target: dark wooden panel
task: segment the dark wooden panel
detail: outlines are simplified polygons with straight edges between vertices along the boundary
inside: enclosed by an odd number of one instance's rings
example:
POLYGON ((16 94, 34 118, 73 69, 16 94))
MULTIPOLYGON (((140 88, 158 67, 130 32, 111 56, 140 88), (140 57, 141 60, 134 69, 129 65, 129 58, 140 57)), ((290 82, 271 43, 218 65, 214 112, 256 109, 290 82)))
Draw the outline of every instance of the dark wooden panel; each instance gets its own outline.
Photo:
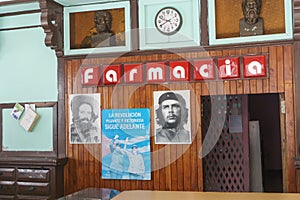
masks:
POLYGON ((45 182, 49 182, 50 176, 50 170, 30 169, 17 169, 17 180, 20 181, 28 181, 45 182))
POLYGON ((14 180, 15 176, 15 168, 0 168, 0 180, 14 180))
POLYGON ((294 28, 293 26, 294 34, 294 39, 299 41, 300 39, 300 0, 296 0, 292 1, 294 2, 294 10, 293 8, 294 16, 294 28))
POLYGON ((294 114, 295 110, 294 105, 294 100, 293 85, 291 84, 286 84, 285 87, 285 108, 286 113, 285 122, 286 126, 285 137, 286 141, 282 144, 286 147, 284 148, 285 154, 283 155, 283 159, 285 164, 283 167, 284 174, 286 174, 286 176, 284 176, 285 180, 284 184, 285 186, 285 191, 297 191, 297 184, 299 184, 296 179, 297 175, 295 171, 294 160, 295 154, 296 156, 295 143, 295 121, 294 114))
POLYGON ((26 182, 17 182, 17 192, 18 194, 35 195, 46 195, 50 194, 50 183, 44 183, 26 182))

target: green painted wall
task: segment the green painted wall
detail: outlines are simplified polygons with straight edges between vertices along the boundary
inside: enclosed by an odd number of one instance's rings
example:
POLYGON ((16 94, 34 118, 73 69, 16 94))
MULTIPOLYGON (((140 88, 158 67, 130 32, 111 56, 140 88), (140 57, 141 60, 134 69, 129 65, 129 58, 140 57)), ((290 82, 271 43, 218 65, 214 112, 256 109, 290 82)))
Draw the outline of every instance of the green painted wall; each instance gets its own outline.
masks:
POLYGON ((36 111, 40 116, 38 120, 36 125, 31 132, 28 132, 20 126, 18 121, 12 118, 10 114, 13 109, 4 109, 2 114, 3 118, 3 124, 5 125, 3 129, 3 135, 2 140, 3 150, 8 151, 53 151, 53 139, 52 135, 53 125, 53 112, 52 108, 37 108, 36 111))
POLYGON ((14 30, 4 30, 11 27, 30 25, 36 25, 40 18, 40 14, 33 14, 25 17, 21 15, 5 17, 0 18, 0 28, 5 31, 0 31, 0 103, 19 102, 32 102, 57 101, 57 60, 54 51, 44 45, 45 35, 41 27, 33 28, 27 28, 14 30), (31 22, 34 24, 29 24, 31 22))
MULTIPOLYGON (((30 26, 40 26, 40 13, 30 13, 32 14, 12 15, 3 15, 0 18, 0 103, 8 103, 37 102, 54 102, 58 100, 57 63, 57 59, 54 51, 44 45, 45 36, 42 27, 28 28, 30 26)), ((27 132, 20 126, 18 121, 14 120, 10 115, 11 109, 7 109, 3 110, 1 123, 2 129, 3 150, 16 151, 21 150, 52 151, 53 145, 53 112, 52 108, 38 108, 37 112, 41 117, 32 132, 27 132)), ((29 10, 35 10, 40 8, 38 2, 4 6, 0 6, 0 14, 29 10)))

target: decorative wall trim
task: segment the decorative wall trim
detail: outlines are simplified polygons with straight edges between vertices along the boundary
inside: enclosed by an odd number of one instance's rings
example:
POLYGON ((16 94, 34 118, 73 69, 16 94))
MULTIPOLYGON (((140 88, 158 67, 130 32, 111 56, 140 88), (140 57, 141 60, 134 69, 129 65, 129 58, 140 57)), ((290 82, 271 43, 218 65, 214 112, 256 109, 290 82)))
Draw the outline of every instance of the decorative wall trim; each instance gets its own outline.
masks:
POLYGON ((45 42, 46 46, 48 46, 55 50, 57 56, 62 56, 63 54, 63 37, 62 33, 63 33, 62 19, 63 11, 63 7, 60 5, 56 3, 51 0, 39 0, 41 11, 41 23, 43 28, 46 35, 45 42))
POLYGON ((294 15, 293 13, 294 19, 294 40, 300 40, 300 0, 294 0, 294 15))
POLYGON ((36 2, 38 0, 8 0, 6 1, 2 1, 0 2, 0 6, 13 4, 28 3, 32 2, 36 2))

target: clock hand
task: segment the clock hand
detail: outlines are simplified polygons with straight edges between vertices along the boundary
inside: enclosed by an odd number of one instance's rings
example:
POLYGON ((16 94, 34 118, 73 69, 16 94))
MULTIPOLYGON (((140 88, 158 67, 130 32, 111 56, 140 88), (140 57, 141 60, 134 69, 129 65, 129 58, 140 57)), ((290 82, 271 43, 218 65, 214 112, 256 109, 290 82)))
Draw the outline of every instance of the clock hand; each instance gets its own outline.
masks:
POLYGON ((167 20, 165 20, 165 22, 161 24, 160 23, 160 27, 161 27, 165 24, 169 22, 170 22, 171 19, 167 20))

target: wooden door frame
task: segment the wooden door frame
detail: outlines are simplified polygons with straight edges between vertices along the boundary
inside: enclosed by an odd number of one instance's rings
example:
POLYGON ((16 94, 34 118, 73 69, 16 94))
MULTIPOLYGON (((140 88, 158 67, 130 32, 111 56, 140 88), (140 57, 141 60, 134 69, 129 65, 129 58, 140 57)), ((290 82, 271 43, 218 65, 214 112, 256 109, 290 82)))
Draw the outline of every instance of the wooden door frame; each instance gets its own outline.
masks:
POLYGON ((282 156, 281 160, 282 164, 282 182, 283 180, 282 186, 283 192, 288 192, 287 179, 288 178, 284 172, 289 169, 286 169, 287 164, 286 163, 286 145, 287 145, 285 141, 286 141, 286 121, 285 102, 285 97, 284 93, 279 93, 279 103, 280 103, 279 107, 280 125, 281 146, 281 152, 282 156))

